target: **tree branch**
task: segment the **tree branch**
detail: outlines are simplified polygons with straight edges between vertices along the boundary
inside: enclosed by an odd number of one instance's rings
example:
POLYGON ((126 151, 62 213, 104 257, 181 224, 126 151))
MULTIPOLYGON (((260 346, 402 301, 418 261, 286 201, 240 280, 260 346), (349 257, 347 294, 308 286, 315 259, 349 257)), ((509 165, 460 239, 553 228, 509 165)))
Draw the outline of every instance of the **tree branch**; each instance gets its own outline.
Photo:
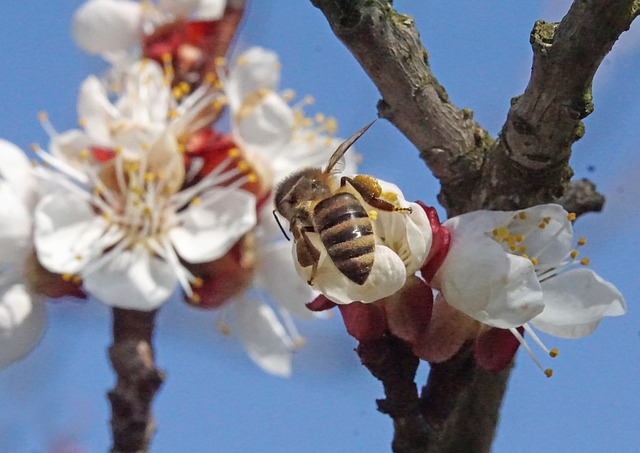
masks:
POLYGON ((114 370, 117 376, 117 381, 113 390, 108 393, 112 408, 112 417, 111 422, 113 437, 112 453, 147 453, 151 438, 155 430, 155 423, 151 410, 151 403, 165 377, 164 373, 155 367, 153 355, 152 341, 156 311, 146 312, 113 308, 113 343, 109 350, 109 356, 114 370))
POLYGON ((596 70, 621 33, 627 29, 638 14, 637 0, 583 0, 574 2, 568 13, 558 25, 537 21, 532 31, 530 40, 534 55, 531 79, 523 95, 514 99, 499 140, 489 154, 483 169, 483 175, 468 208, 515 209, 548 202, 561 196, 573 172, 568 164, 572 144, 584 135, 584 124, 580 121, 593 111, 591 86, 596 70))
MULTIPOLYGON (((471 111, 456 108, 430 70, 427 51, 423 48, 411 18, 398 14, 385 0, 311 0, 325 15, 333 31, 359 62, 378 88, 383 98, 378 105, 379 114, 390 121, 414 144, 442 187, 438 198, 450 216, 478 209, 513 210, 556 200, 577 214, 601 209, 603 199, 587 181, 575 182, 562 196, 573 172, 568 164, 572 144, 585 133, 581 120, 592 112, 591 85, 596 70, 621 33, 627 29, 640 11, 638 0, 577 0, 560 24, 536 23, 531 35, 534 58, 532 76, 524 94, 514 99, 505 124, 497 141, 473 121, 471 111)), ((477 368, 468 352, 463 352, 447 363, 433 366, 421 400, 424 428, 412 427, 416 439, 415 446, 422 445, 422 451, 489 451, 495 432, 499 410, 508 380, 510 368, 498 373, 487 373, 477 368)), ((398 363, 400 375, 409 376, 414 365, 407 361, 398 363)), ((391 380, 380 378, 389 399, 391 380)), ((367 365, 371 372, 378 377, 379 370, 367 365)), ((421 418, 413 415, 411 421, 419 423, 421 418)))
POLYGON ((392 335, 388 334, 381 338, 365 342, 361 342, 356 350, 362 362, 376 378, 382 382, 385 391, 386 399, 377 400, 378 410, 390 416, 394 423, 394 438, 392 444, 392 448, 395 453, 413 453, 424 452, 429 445, 432 434, 424 421, 420 410, 417 390, 414 380, 419 361, 404 342, 392 335))

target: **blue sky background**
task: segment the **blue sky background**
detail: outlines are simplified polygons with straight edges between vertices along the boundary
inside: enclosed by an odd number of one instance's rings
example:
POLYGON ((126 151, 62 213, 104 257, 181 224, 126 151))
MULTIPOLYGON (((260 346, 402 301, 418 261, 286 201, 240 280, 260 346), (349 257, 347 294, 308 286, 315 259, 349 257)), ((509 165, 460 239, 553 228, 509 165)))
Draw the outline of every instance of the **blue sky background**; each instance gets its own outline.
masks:
MULTIPOLYGON (((636 452, 640 439, 640 395, 637 384, 640 368, 639 286, 637 259, 640 247, 633 238, 640 232, 639 142, 640 94, 640 26, 636 23, 605 60, 594 84, 595 112, 586 120, 587 134, 574 148, 573 164, 577 177, 590 177, 608 198, 604 214, 589 215, 577 222, 577 233, 590 239, 584 253, 592 259, 592 268, 617 285, 626 297, 630 310, 626 317, 605 320, 595 334, 580 341, 562 341, 544 336, 543 341, 560 349, 553 378, 548 380, 521 351, 505 402, 495 452, 636 452)), ((390 419, 376 412, 374 399, 382 397, 382 387, 360 364, 339 318, 299 325, 309 342, 294 358, 294 375, 287 380, 263 374, 245 356, 238 341, 222 337, 214 327, 215 314, 196 311, 174 301, 161 310, 156 339, 157 360, 169 377, 154 403, 159 429, 153 441, 153 452, 388 452, 392 433, 390 419)), ((106 392, 114 381, 106 356, 110 330, 109 310, 97 303, 78 304, 62 302, 49 304, 50 321, 44 339, 30 357, 0 373, 0 453, 45 453, 69 442, 85 452, 105 452, 110 444, 106 392)), ((511 97, 524 91, 532 62, 528 36, 535 19, 558 20, 568 7, 568 1, 551 0, 532 2, 471 1, 430 2, 394 1, 397 10, 414 16, 431 57, 432 68, 456 105, 473 109, 477 121, 495 135, 502 125, 511 97)), ((25 0, 0 4, 0 136, 26 149, 33 142, 47 143, 36 113, 46 109, 59 131, 74 127, 78 85, 89 73, 101 71, 99 59, 81 53, 70 38, 70 20, 80 1, 25 0)), ((374 117, 378 92, 345 48, 333 36, 323 16, 308 1, 282 2, 254 1, 247 17, 237 49, 257 44, 278 51, 283 66, 282 87, 313 95, 317 101, 311 110, 336 116, 342 136, 347 136, 374 117)), ((399 184, 407 197, 433 204, 439 187, 409 143, 390 125, 381 120, 359 142, 358 150, 365 158, 360 170, 399 184)), ((419 380, 425 381, 427 369, 423 365, 419 380)))

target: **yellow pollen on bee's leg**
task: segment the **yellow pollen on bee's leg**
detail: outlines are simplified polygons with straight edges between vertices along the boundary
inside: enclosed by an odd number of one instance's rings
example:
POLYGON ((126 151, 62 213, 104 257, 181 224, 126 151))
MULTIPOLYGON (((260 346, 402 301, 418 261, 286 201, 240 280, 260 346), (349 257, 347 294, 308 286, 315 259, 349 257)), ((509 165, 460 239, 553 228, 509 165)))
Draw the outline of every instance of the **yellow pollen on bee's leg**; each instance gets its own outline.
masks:
POLYGON ((574 213, 570 213, 567 215, 567 219, 570 221, 574 221, 577 217, 578 216, 574 213))
POLYGON ((376 221, 378 217, 378 212, 372 209, 367 212, 368 216, 372 221, 376 221))

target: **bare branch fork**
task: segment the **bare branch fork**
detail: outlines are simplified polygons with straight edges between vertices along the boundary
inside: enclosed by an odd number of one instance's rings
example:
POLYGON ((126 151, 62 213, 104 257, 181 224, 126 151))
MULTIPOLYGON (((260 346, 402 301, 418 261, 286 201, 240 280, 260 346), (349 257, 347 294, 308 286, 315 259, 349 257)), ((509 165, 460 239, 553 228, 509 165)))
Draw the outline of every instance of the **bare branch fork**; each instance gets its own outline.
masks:
MULTIPOLYGON (((638 0, 576 0, 560 23, 535 22, 530 39, 533 51, 532 75, 524 93, 514 99, 498 138, 493 138, 473 120, 472 111, 454 106, 430 69, 428 55, 421 42, 411 17, 398 14, 386 0, 310 0, 325 15, 334 33, 354 56, 380 91, 382 98, 378 104, 379 115, 393 123, 416 147, 426 164, 442 184, 438 199, 450 216, 478 209, 512 210, 556 201, 577 214, 601 210, 604 200, 588 180, 569 182, 573 172, 568 163, 572 144, 584 135, 583 119, 593 111, 591 85, 595 72, 622 32, 628 29, 640 10, 638 0)), ((408 413, 400 416, 383 405, 381 409, 392 417, 396 431, 393 446, 395 452, 489 451, 497 424, 500 405, 507 385, 509 370, 494 374, 478 370, 467 349, 446 363, 433 366, 421 396, 411 391, 407 378, 414 379, 416 359, 410 360, 393 339, 362 346, 357 350, 363 362, 383 383, 388 401, 403 401, 409 408, 408 413), (397 384, 407 390, 400 399, 393 388, 397 384), (417 404, 421 408, 418 416, 414 410, 417 404)))

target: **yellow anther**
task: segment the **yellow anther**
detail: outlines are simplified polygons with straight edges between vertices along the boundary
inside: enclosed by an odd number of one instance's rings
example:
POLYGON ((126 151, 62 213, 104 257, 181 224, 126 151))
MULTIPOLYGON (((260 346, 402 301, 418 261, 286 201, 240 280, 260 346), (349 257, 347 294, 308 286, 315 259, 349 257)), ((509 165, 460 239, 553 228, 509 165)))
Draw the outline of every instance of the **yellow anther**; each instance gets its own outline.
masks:
POLYGON ((240 56, 237 60, 237 65, 243 65, 247 63, 248 61, 248 59, 244 56, 240 56))
POLYGON ((144 215, 148 217, 151 217, 152 215, 152 211, 148 206, 144 206, 143 210, 142 210, 144 215))
POLYGON ((167 52, 161 55, 161 59, 163 63, 168 64, 170 64, 172 61, 172 57, 171 53, 167 52))
POLYGON ((291 101, 295 98, 296 94, 294 90, 288 89, 289 90, 285 90, 281 93, 281 97, 287 102, 289 102, 291 101))
POLYGON ((204 79, 206 83, 211 84, 212 84, 218 80, 218 76, 215 73, 211 72, 207 72, 205 75, 204 79))
POLYGON ((98 186, 93 190, 94 194, 99 196, 103 194, 104 192, 104 188, 102 186, 98 186))
POLYGON ((219 322, 216 322, 216 326, 223 336, 229 336, 231 333, 230 327, 225 323, 221 321, 217 321, 219 322))
POLYGON ((180 143, 178 143, 177 146, 177 151, 181 154, 185 154, 186 152, 186 148, 184 144, 180 143))
POLYGON ((202 288, 203 284, 204 283, 202 278, 198 277, 197 277, 193 280, 192 285, 195 288, 202 288))
POLYGON ((258 182, 258 177, 256 173, 252 172, 247 175, 247 181, 250 183, 254 183, 258 182))
POLYGON ((78 285, 83 281, 79 275, 73 275, 71 281, 73 284, 78 285))
POLYGON ((81 256, 83 255, 78 254, 74 256, 75 260, 80 261, 81 261, 83 257, 81 256))
POLYGON ((306 343, 306 339, 302 337, 301 337, 294 339, 294 347, 298 349, 304 347, 306 343))
POLYGON ((44 122, 48 121, 48 113, 45 111, 42 111, 38 112, 38 119, 40 122, 44 122))
POLYGON ((524 212, 520 212, 518 215, 518 216, 521 220, 525 220, 527 218, 527 214, 524 212))
POLYGON ((545 217, 544 216, 543 221, 545 224, 549 224, 551 220, 551 217, 545 217))
POLYGON ((537 226, 541 229, 545 229, 546 225, 547 224, 543 222, 541 223, 537 226))
POLYGON ((173 109, 172 109, 168 111, 167 115, 169 119, 173 119, 177 117, 178 115, 178 114, 177 110, 173 109))
POLYGON ((378 217, 378 212, 372 209, 373 210, 369 210, 367 214, 368 214, 368 216, 372 221, 376 221, 378 217))
POLYGON ((325 121, 325 115, 321 113, 317 113, 314 118, 317 123, 323 123, 321 122, 325 121))
POLYGON ((240 157, 241 153, 240 149, 236 147, 232 147, 234 148, 230 148, 228 152, 228 155, 233 158, 240 157))
POLYGON ((221 110, 226 104, 226 100, 222 99, 215 99, 211 104, 211 108, 217 111, 221 110))
POLYGON ((554 348, 549 351, 549 353, 550 357, 554 358, 558 356, 559 352, 557 348, 554 348))
POLYGON ((198 305, 201 301, 200 295, 193 293, 189 296, 189 300, 193 303, 198 305))
POLYGON ((315 98, 314 100, 313 96, 308 95, 304 97, 303 102, 305 104, 310 105, 314 103, 315 103, 315 98))
POLYGON ((85 118, 81 117, 79 118, 78 118, 77 122, 80 127, 85 127, 87 122, 85 118))
POLYGON ((577 215, 574 213, 570 213, 567 215, 567 219, 570 221, 574 221, 576 219, 577 215))
POLYGON ((552 377, 553 373, 553 370, 551 369, 546 369, 545 368, 544 373, 548 379, 549 378, 552 377))
POLYGON ((183 94, 187 94, 191 91, 191 87, 190 86, 187 82, 183 81, 179 83, 177 87, 180 89, 183 94))
POLYGON ((337 121, 334 117, 330 117, 326 120, 325 124, 325 128, 328 133, 328 134, 333 135, 337 132, 337 128, 338 126, 337 121))
POLYGON ((530 260, 534 266, 538 265, 538 261, 536 257, 532 257, 531 259, 530 257, 530 260))
POLYGON ((107 221, 110 221, 111 220, 111 216, 107 213, 105 212, 101 214, 101 217, 107 221))
POLYGON ((202 202, 200 197, 194 197, 191 201, 191 205, 197 205, 202 202))
POLYGON ((302 121, 302 126, 305 127, 311 127, 313 125, 313 121, 309 118, 304 118, 302 121))
POLYGON ((179 99, 185 94, 181 89, 179 86, 177 86, 172 88, 172 93, 174 97, 174 98, 179 99))
POLYGON ((220 56, 214 59, 214 63, 217 67, 221 67, 225 65, 225 58, 220 56))
POLYGON ((572 250, 574 251, 571 251, 570 255, 572 259, 574 259, 578 256, 579 252, 576 250, 572 250))
POLYGON ((519 249, 518 248, 516 245, 512 244, 509 247, 512 252, 514 252, 519 249))
POLYGON ((509 235, 509 230, 507 227, 503 226, 502 227, 496 228, 493 231, 493 236, 500 241, 502 241, 506 239, 509 235))
POLYGON ((82 149, 79 153, 79 158, 82 159, 87 159, 89 156, 89 150, 87 149, 82 149))
POLYGON ((516 243, 517 242, 523 242, 525 238, 524 237, 523 235, 519 235, 515 236, 516 243))
POLYGON ((149 149, 150 147, 149 143, 145 142, 143 142, 140 144, 140 148, 145 151, 149 149))
POLYGON ((524 252, 521 256, 524 258, 528 259, 530 257, 526 254, 524 252))
POLYGON ((120 145, 116 146, 115 145, 114 150, 113 148, 115 154, 120 154, 123 150, 122 146, 118 146, 120 145))
POLYGON ((31 151, 33 151, 34 152, 39 150, 40 148, 39 144, 35 143, 32 143, 30 146, 31 151))
POLYGON ((243 160, 242 160, 238 162, 237 167, 240 171, 244 173, 250 171, 251 168, 247 162, 243 160))
POLYGON ((64 273, 60 275, 63 280, 68 282, 71 281, 71 280, 73 276, 71 274, 67 273, 64 273))
POLYGON ((525 253, 527 249, 528 248, 524 245, 522 245, 521 247, 520 245, 519 252, 521 253, 525 253))
POLYGON ((144 181, 148 183, 154 181, 156 177, 155 174, 151 173, 152 172, 148 172, 144 174, 144 181))
POLYGON ((584 258, 580 260, 580 264, 585 266, 590 264, 590 259, 588 258, 584 258))
POLYGON ((578 239, 577 243, 580 247, 581 246, 585 245, 587 241, 586 238, 582 237, 578 239))

